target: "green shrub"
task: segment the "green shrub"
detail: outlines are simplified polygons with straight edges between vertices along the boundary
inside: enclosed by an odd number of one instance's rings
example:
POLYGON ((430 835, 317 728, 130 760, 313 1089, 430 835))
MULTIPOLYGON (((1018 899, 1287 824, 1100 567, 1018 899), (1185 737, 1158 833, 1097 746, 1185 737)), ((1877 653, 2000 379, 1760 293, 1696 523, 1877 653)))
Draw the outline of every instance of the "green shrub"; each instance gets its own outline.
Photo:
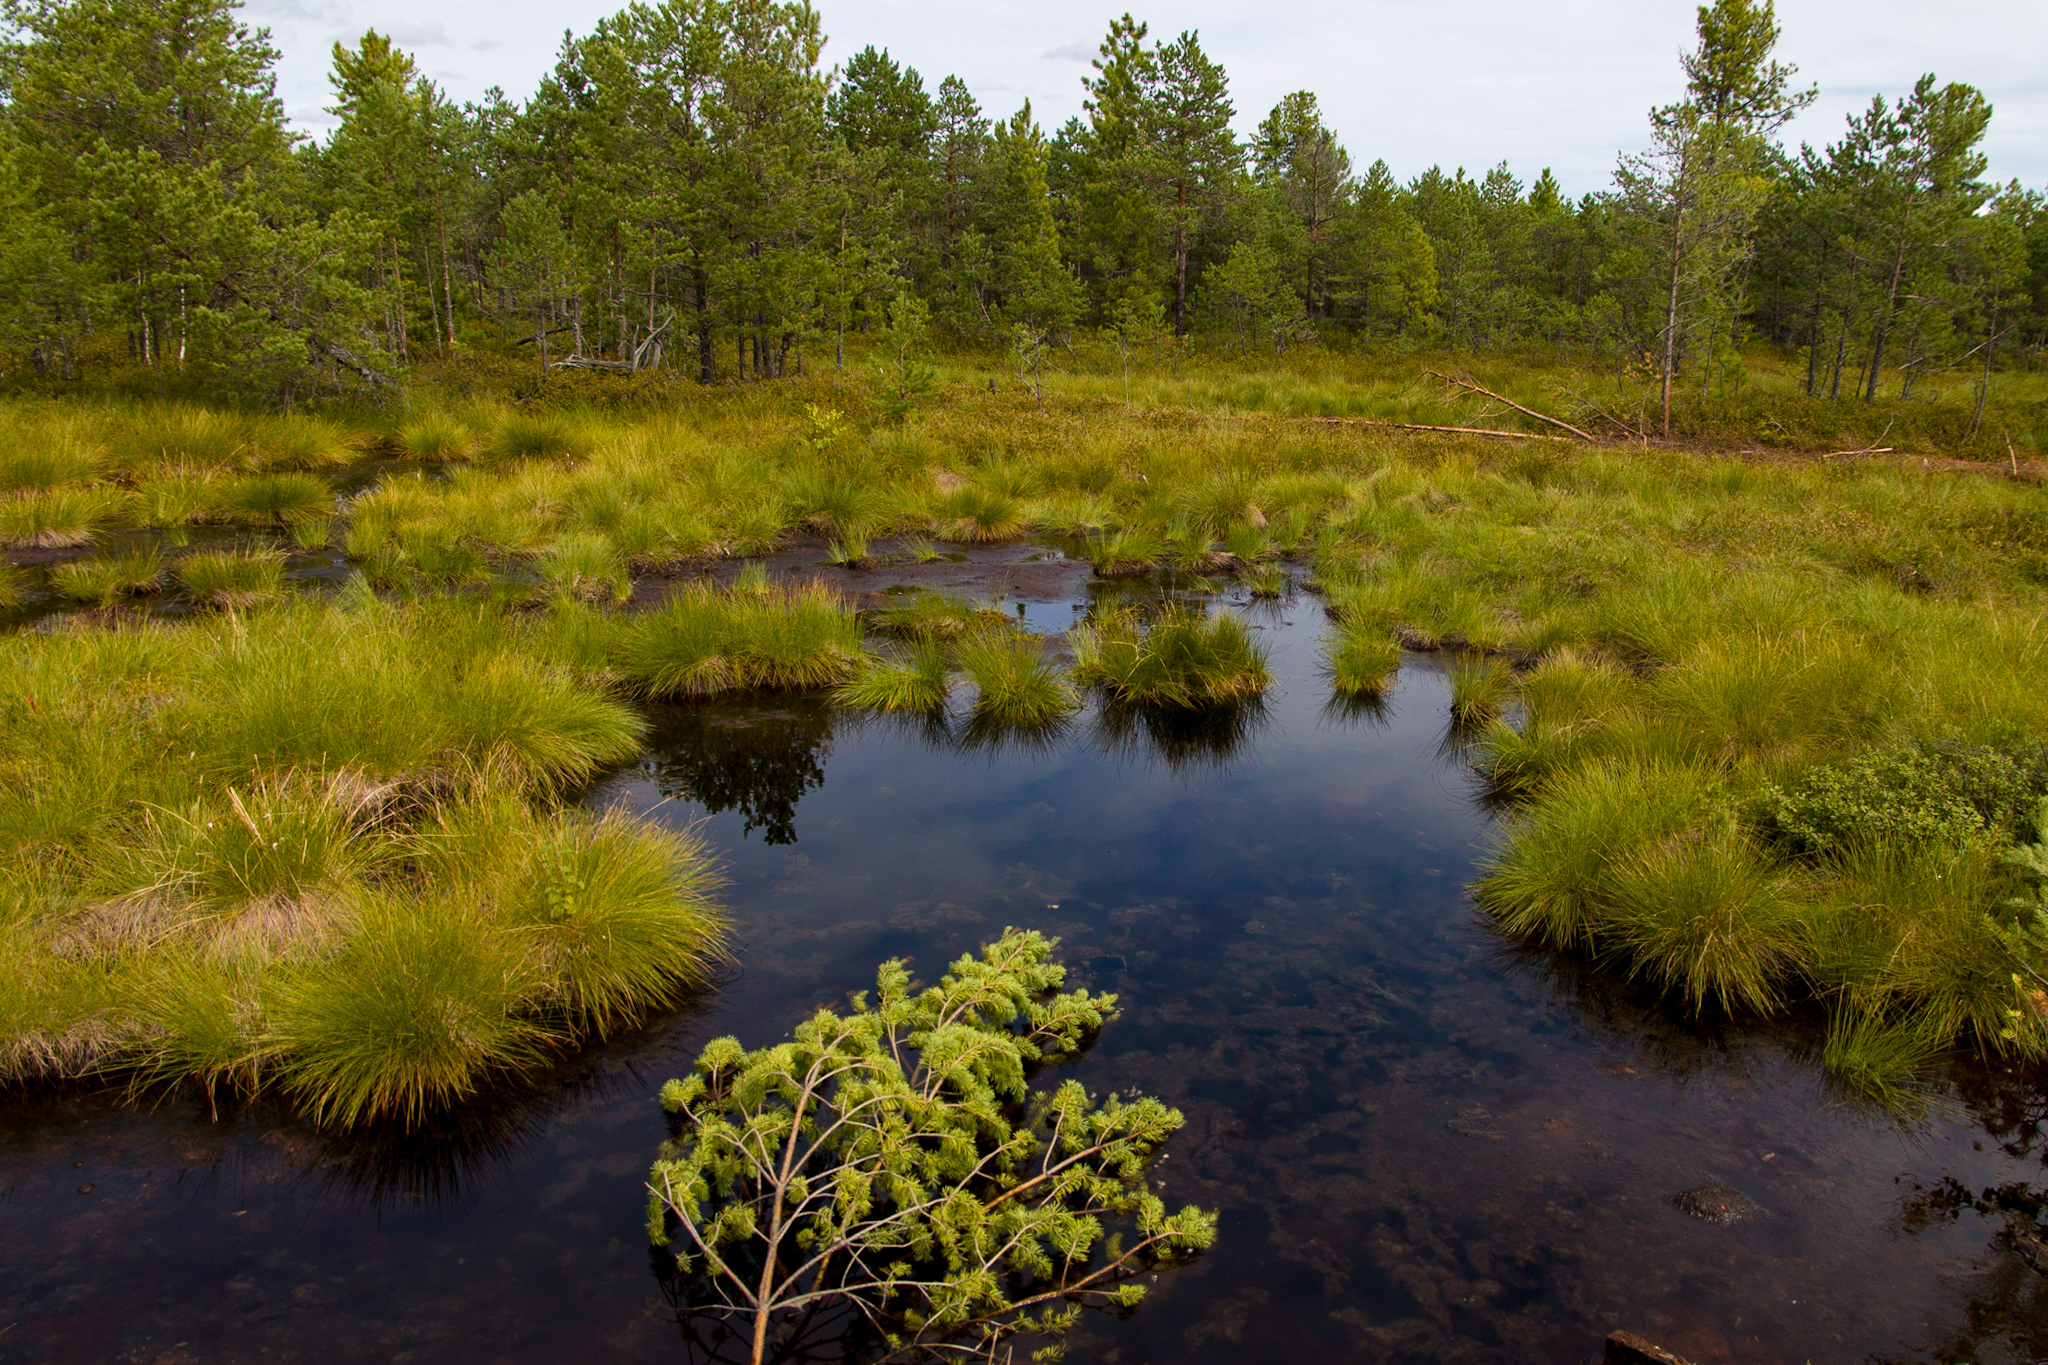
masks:
POLYGON ((1055 944, 1036 934, 1011 931, 979 955, 959 958, 936 985, 914 991, 904 962, 883 964, 872 1005, 863 991, 845 1016, 823 1008, 795 1028, 788 1042, 749 1053, 730 1037, 708 1044, 690 1075, 661 1087, 671 1134, 649 1176, 648 1231, 688 1311, 753 1344, 753 1360, 780 1359, 802 1345, 810 1307, 880 1327, 898 1348, 934 1358, 1008 1359, 1020 1334, 1058 1337, 1088 1305, 1130 1311, 1144 1298, 1144 1278, 1182 1263, 1214 1242, 1216 1215, 1190 1205, 1171 1215, 1144 1176, 1183 1118, 1154 1098, 1091 1097, 1077 1080, 1035 1097, 1028 1089, 1028 1067, 1082 1050, 1114 1009, 1114 998, 1062 992, 1064 970, 1045 960, 1055 944), (757 1265, 792 1264, 813 1255, 813 1264, 763 1290, 757 1265))
POLYGON ((1985 833, 2002 838, 2032 814, 2038 798, 2048 789, 2048 764, 2039 750, 2012 752, 1984 748, 1938 747, 1871 751, 1842 764, 1809 767, 1785 788, 1768 787, 1753 812, 1765 834, 1795 853, 1825 855, 1853 846, 1924 843, 1953 846, 1985 833))

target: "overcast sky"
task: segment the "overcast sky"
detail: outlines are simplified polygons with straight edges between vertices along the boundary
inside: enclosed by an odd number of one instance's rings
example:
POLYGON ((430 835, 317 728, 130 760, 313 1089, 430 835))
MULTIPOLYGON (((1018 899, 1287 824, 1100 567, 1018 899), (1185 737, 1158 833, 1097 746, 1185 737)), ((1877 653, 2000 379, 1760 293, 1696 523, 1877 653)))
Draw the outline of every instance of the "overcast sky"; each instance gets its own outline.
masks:
MULTIPOLYGON (((1479 170, 1504 160, 1525 180, 1549 165, 1572 194, 1604 187, 1618 151, 1641 145, 1646 111, 1679 92, 1678 53, 1691 43, 1694 5, 1670 0, 1259 0, 1163 0, 1132 7, 1157 36, 1197 28, 1207 51, 1227 68, 1243 132, 1289 90, 1311 89, 1360 167, 1381 156, 1404 180, 1434 164, 1479 170)), ((1791 129, 1791 139, 1826 143, 1875 94, 1897 95, 1925 71, 1982 87, 1997 108, 1987 146, 1993 177, 2048 187, 2048 3, 2034 0, 1780 0, 1781 54, 1820 87, 1821 101, 1791 129)), ((523 99, 553 63, 565 25, 583 33, 620 0, 246 0, 250 21, 269 27, 283 54, 279 88, 296 126, 324 133, 330 45, 374 26, 417 55, 422 70, 460 101, 495 84, 523 99)), ((924 73, 930 89, 947 73, 960 74, 991 114, 1008 114, 1028 98, 1048 133, 1080 108, 1082 75, 1109 20, 1126 5, 1112 0, 822 0, 830 64, 873 42, 924 73)))

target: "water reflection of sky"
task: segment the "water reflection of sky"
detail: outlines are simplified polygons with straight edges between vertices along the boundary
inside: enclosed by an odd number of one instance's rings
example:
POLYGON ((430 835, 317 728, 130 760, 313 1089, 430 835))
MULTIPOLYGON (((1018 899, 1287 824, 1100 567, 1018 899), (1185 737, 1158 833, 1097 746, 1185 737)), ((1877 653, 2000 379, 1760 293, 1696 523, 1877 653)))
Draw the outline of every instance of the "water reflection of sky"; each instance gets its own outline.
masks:
POLYGON ((869 984, 876 960, 902 953, 926 974, 1012 923, 1058 932, 1078 974, 1123 998, 1124 1012, 1076 1071, 1092 1089, 1144 1088, 1184 1108, 1190 1122, 1160 1170, 1169 1197, 1222 1208, 1223 1243, 1127 1322, 1096 1321, 1075 1345, 1087 1361, 1239 1361, 1250 1349, 1279 1360, 1581 1361, 1612 1327, 1627 1327, 1704 1362, 2039 1357, 2048 1337, 2039 1276, 1974 1213, 1932 1217, 1915 1190, 1953 1174, 1970 1189, 2030 1176, 2039 1091, 1991 1071, 1964 1074, 1960 1115, 1908 1132, 1826 1101, 1807 1028, 1692 1028, 1580 965, 1503 944, 1461 892, 1493 832, 1445 730, 1445 683, 1432 661, 1411 658, 1385 708, 1333 710, 1318 676, 1318 605, 1305 599, 1254 613, 1283 683, 1265 706, 1207 728, 1087 714, 1051 743, 843 715, 804 697, 663 712, 651 751, 592 795, 704 833, 726 861, 739 950, 732 976, 687 1012, 606 1046, 406 1147, 333 1143, 262 1110, 214 1121, 189 1100, 144 1114, 81 1098, 13 1108, 0 1118, 1 1359, 672 1359, 678 1352, 640 1241, 640 1177, 660 1131, 650 1094, 715 1033, 768 1042, 808 1007, 869 984), (1738 1187, 1769 1211, 1754 1224, 1715 1229, 1673 1209, 1670 1193, 1713 1181, 1738 1187))

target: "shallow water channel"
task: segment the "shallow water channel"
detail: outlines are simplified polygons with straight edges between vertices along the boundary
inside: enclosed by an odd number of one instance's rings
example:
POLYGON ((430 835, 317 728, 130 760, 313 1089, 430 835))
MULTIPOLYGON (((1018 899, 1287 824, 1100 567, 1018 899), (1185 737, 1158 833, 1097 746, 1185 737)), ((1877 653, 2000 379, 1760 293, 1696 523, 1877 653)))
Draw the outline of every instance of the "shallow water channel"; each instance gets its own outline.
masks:
MULTIPOLYGON (((1932 1117, 1907 1126, 1830 1099, 1812 1020, 1774 1028, 1694 1028, 1628 988, 1502 941, 1463 892, 1496 829, 1447 730, 1447 689, 1437 660, 1411 655, 1383 709, 1336 711, 1319 676, 1320 604, 1305 597, 1245 609, 1271 647, 1280 684, 1266 706, 1230 725, 1149 730, 1087 716, 1039 745, 850 716, 803 697, 661 711, 652 749, 589 797, 703 831, 729 872, 737 967, 690 1009, 586 1052, 534 1086, 475 1107, 445 1131, 401 1144, 336 1142, 265 1106, 216 1116, 191 1095, 138 1111, 103 1096, 40 1097, 0 1107, 0 1361, 663 1361, 683 1355, 642 1237, 642 1176, 663 1130, 651 1095, 713 1035, 770 1042, 810 1008, 870 984, 877 960, 905 954, 927 975, 1012 923, 1056 932, 1081 979, 1120 994, 1124 1012, 1073 1070, 1094 1090, 1142 1088, 1184 1109, 1189 1122, 1158 1169, 1168 1198, 1222 1209, 1220 1247, 1161 1283, 1135 1317, 1092 1320, 1073 1352, 1082 1361, 1585 1361, 1621 1326, 1703 1362, 2037 1359, 2048 1353, 2048 1282, 1994 1218, 1943 1215, 1922 1193, 1950 1176, 1972 1191, 2041 1176, 2036 1128, 2048 1095, 2000 1071, 1959 1067, 1932 1117), (1671 1196, 1708 1183, 1736 1188, 1763 1212, 1721 1227, 1681 1212, 1671 1196)), ((1088 591, 1070 575, 1038 584, 1019 614, 1036 630, 1071 622, 1088 591)))

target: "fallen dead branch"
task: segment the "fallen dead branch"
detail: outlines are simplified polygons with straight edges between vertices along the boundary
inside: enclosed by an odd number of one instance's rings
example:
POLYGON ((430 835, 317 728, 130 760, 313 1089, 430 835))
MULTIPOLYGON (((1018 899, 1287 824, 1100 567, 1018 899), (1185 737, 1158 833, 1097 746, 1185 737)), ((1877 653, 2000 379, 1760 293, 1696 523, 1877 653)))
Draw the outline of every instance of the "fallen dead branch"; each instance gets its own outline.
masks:
POLYGON ((1590 434, 1567 422, 1532 409, 1470 381, 1432 370, 1425 369, 1425 373, 1458 387, 1481 394, 1535 419, 1568 431, 1582 440, 1592 444, 1596 439, 1590 434))
POLYGON ((1474 435, 1508 439, 1565 441, 1566 438, 1536 433, 1483 428, 1403 423, 1373 419, 1311 416, 1292 419, 1322 424, 1358 425, 1403 430, 1474 435))
POLYGON ((1891 453, 1895 453, 1895 448, 1887 446, 1874 446, 1850 450, 1827 452, 1823 454, 1821 458, 1831 458, 1891 453))

